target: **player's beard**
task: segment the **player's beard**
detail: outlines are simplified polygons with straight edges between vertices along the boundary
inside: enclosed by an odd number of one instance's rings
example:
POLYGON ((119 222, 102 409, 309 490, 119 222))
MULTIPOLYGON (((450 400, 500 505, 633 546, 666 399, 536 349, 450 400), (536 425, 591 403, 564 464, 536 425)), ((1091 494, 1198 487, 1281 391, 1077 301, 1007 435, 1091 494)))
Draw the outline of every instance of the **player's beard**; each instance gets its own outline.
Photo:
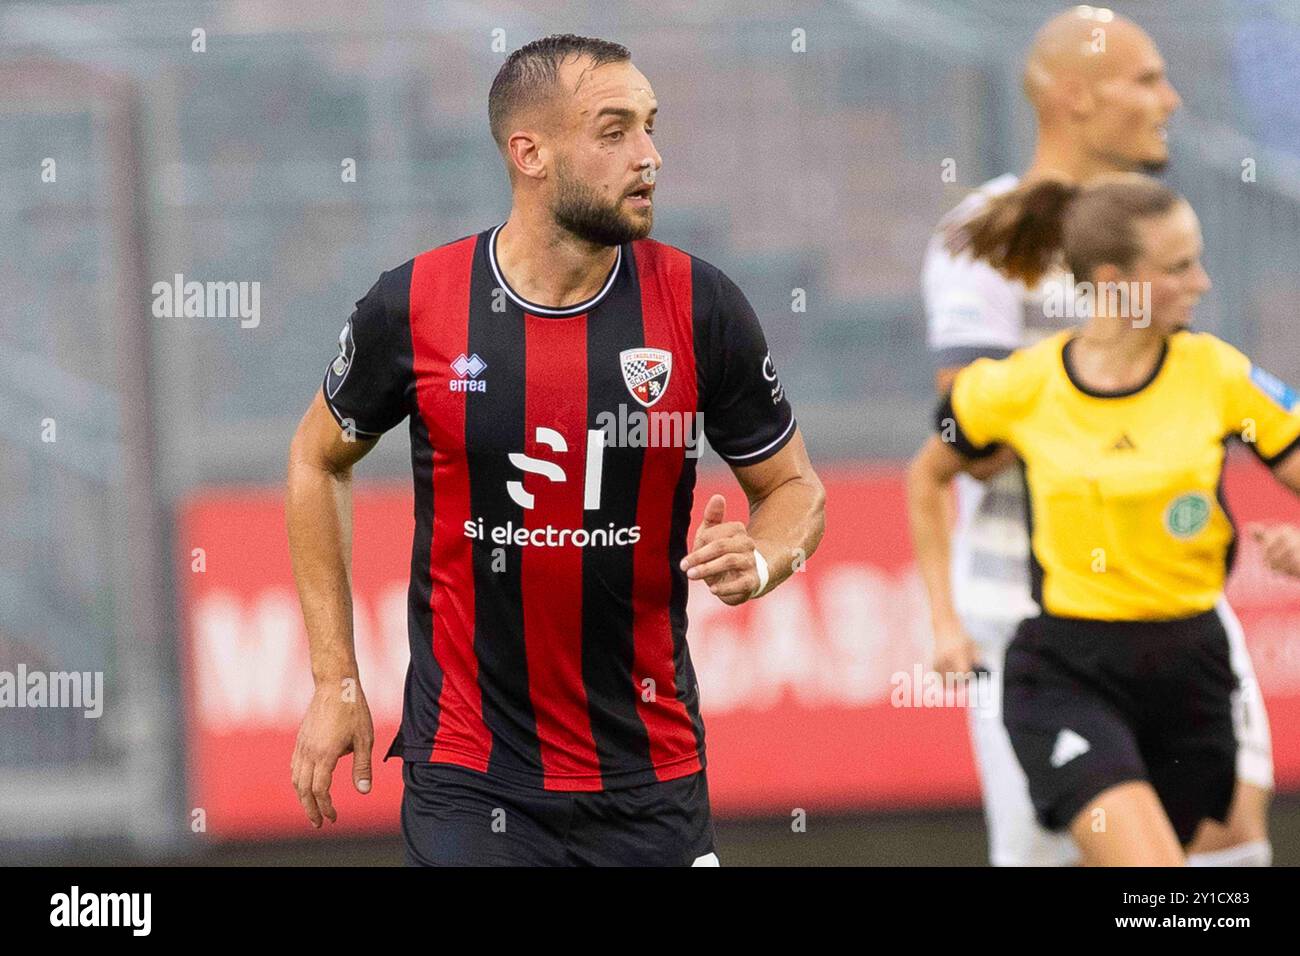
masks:
POLYGON ((562 161, 557 167, 557 188, 551 211, 557 224, 580 239, 597 245, 614 246, 646 237, 650 233, 653 223, 653 209, 647 209, 644 215, 633 215, 623 209, 623 195, 612 204, 605 203, 598 194, 584 183, 571 175, 562 161))

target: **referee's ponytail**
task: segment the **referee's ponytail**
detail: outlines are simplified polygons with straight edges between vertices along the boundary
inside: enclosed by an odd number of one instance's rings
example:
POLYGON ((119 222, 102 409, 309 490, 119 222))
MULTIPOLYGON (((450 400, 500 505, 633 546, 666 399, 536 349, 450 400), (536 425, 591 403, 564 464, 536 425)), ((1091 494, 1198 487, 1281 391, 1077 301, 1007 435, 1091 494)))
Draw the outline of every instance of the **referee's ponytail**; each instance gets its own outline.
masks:
POLYGON ((1118 174, 1099 178, 1082 187, 1051 178, 1030 182, 992 199, 978 215, 949 229, 945 245, 955 254, 964 250, 1010 277, 1033 287, 1055 266, 1064 266, 1079 280, 1090 279, 1097 266, 1108 263, 1127 269, 1141 250, 1135 222, 1164 214, 1182 200, 1178 195, 1148 176, 1137 174, 1118 174))

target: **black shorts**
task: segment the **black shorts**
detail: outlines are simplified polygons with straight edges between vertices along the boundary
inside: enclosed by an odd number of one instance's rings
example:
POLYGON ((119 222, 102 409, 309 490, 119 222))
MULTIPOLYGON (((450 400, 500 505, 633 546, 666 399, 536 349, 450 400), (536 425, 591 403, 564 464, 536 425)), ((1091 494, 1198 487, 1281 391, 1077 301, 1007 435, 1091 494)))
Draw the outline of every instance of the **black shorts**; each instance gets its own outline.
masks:
POLYGON ((1050 830, 1066 829, 1081 810, 1103 791, 1125 781, 1143 780, 1152 783, 1181 842, 1189 842, 1202 818, 1225 820, 1235 785, 1236 740, 1230 698, 1238 683, 1230 664, 1228 638, 1217 612, 1212 610, 1186 619, 1148 622, 1108 622, 1041 616, 1023 621, 1007 651, 1004 674, 1004 721, 1018 759, 1027 776, 1031 798, 1041 823, 1050 830))
POLYGON ((547 791, 507 781, 477 771, 450 765, 407 761, 403 768, 404 790, 400 820, 408 866, 558 866, 581 865, 688 866, 714 852, 714 835, 704 771, 673 780, 598 792, 547 791))

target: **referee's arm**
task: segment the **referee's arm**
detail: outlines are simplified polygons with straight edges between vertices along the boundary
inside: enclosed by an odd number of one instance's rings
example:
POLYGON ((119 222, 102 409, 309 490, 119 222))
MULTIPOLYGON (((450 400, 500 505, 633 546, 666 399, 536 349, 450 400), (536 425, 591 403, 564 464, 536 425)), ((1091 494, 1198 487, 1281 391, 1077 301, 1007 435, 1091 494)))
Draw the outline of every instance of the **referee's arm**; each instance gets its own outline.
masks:
MULTIPOLYGON (((1263 559, 1267 566, 1276 572, 1300 578, 1300 527, 1286 524, 1257 524, 1250 527, 1250 533, 1261 549, 1263 559)), ((1273 473, 1281 483, 1300 496, 1300 448, 1296 448, 1273 468, 1273 473)))
POLYGON ((326 817, 333 823, 337 818, 329 793, 334 767, 344 754, 353 753, 353 783, 360 793, 370 792, 373 725, 359 678, 353 640, 350 562, 352 533, 352 468, 379 440, 358 438, 340 428, 319 390, 297 429, 290 448, 287 478, 286 515, 292 564, 308 635, 315 692, 300 728, 291 763, 293 785, 312 825, 319 828, 326 817))

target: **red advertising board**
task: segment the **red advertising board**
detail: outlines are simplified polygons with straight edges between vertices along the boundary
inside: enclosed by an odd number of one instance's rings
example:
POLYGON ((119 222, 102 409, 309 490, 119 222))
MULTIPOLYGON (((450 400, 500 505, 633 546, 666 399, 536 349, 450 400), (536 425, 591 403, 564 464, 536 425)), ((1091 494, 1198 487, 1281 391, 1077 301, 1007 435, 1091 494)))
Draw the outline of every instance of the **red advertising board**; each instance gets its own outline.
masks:
MULTIPOLYGON (((978 800, 978 787, 961 708, 890 706, 891 677, 927 660, 929 634, 923 590, 913 565, 900 466, 865 465, 827 470, 827 538, 803 571, 760 601, 728 609, 696 583, 690 592, 689 639, 699 680, 707 732, 711 795, 718 815, 832 809, 971 804, 978 800)), ((308 827, 290 783, 289 764, 299 721, 312 691, 306 637, 290 567, 280 489, 219 489, 194 494, 179 515, 177 546, 183 608, 187 728, 192 805, 205 811, 208 834, 217 839, 294 834, 308 827)), ((401 789, 399 761, 378 762, 398 725, 407 657, 406 600, 412 520, 409 486, 361 484, 356 487, 353 575, 355 631, 362 681, 376 724, 376 787, 364 797, 350 787, 350 757, 340 764, 332 791, 342 830, 395 830, 401 789)), ((1279 788, 1300 788, 1300 584, 1267 573, 1245 534, 1228 595, 1241 617, 1270 713, 1279 788)), ((1241 459, 1229 469, 1228 498, 1240 525, 1259 520, 1300 521, 1300 507, 1252 460, 1241 459)), ((744 516, 745 498, 727 472, 704 475, 696 492, 696 516, 714 490, 728 496, 728 516, 744 516)))

